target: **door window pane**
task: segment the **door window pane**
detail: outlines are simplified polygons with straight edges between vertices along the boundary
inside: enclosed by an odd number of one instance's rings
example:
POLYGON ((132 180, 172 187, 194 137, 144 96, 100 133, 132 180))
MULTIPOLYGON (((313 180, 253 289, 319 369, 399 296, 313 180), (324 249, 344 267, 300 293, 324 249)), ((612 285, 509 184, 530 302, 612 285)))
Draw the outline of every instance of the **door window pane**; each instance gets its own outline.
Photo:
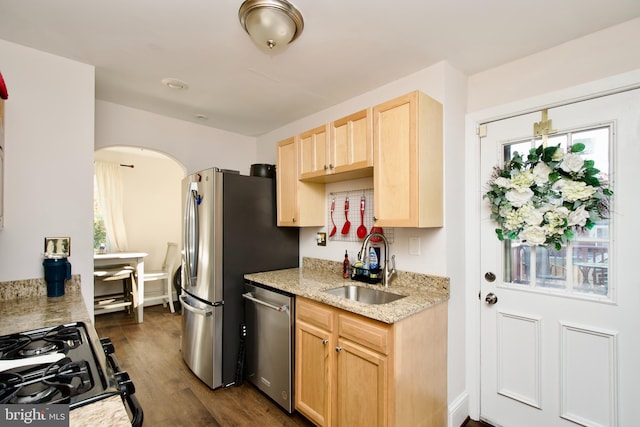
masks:
MULTIPOLYGON (((610 297, 609 276, 610 219, 600 221, 590 230, 584 229, 559 250, 537 246, 529 246, 518 240, 504 240, 504 282, 508 285, 538 291, 565 295, 584 296, 593 295, 610 297)), ((585 150, 580 154, 587 160, 594 160, 596 168, 600 170, 598 177, 602 185, 609 186, 609 158, 611 131, 610 125, 591 129, 585 129, 554 135, 548 138, 547 146, 559 145, 566 152, 571 145, 578 143, 585 144, 585 150)), ((504 161, 509 161, 517 152, 525 159, 529 151, 543 143, 540 139, 505 142, 503 150, 504 161)))

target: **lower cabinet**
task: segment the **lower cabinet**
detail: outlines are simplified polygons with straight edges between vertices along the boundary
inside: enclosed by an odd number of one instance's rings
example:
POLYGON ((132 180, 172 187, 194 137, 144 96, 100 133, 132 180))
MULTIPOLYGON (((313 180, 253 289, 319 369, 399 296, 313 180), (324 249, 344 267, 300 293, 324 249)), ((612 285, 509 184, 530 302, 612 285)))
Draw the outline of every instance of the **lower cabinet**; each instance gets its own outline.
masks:
POLYGON ((316 424, 322 426, 445 426, 447 421, 446 363, 447 335, 447 304, 443 303, 394 324, 386 324, 297 296, 296 301, 296 333, 295 404, 298 411, 316 424))

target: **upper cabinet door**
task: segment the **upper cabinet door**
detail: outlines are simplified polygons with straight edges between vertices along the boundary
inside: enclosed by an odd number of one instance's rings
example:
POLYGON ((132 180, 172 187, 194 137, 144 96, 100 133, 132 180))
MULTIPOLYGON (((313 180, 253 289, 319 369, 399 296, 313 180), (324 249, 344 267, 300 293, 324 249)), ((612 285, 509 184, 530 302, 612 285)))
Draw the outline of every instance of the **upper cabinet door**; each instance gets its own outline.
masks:
POLYGON ((300 179, 317 177, 329 173, 332 167, 329 163, 329 129, 327 124, 313 129, 299 135, 300 163, 300 179))
POLYGON ((341 173, 373 167, 373 149, 371 109, 366 109, 335 121, 331 123, 331 148, 330 153, 332 173, 341 173))
POLYGON ((277 152, 276 160, 277 208, 277 226, 295 226, 297 221, 297 186, 298 180, 297 159, 298 153, 295 138, 291 137, 278 143, 276 148, 277 152))
POLYGON ((325 222, 324 215, 324 186, 318 183, 300 182, 299 177, 300 141, 298 137, 292 137, 277 143, 276 168, 277 202, 277 226, 294 226, 298 227, 309 226, 324 226, 325 222))
POLYGON ((443 227, 443 123, 442 104, 420 92, 416 91, 373 107, 374 147, 374 214, 376 226, 403 227, 443 227))

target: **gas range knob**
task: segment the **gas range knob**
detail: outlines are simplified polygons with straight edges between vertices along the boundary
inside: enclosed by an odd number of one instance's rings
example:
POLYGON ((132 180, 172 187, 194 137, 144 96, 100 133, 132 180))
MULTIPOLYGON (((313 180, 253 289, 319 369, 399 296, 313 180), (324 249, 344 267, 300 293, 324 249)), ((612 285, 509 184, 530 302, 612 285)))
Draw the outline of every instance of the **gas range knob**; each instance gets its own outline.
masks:
POLYGON ((128 373, 129 372, 123 371, 119 372, 117 372, 114 374, 115 378, 118 383, 129 381, 130 381, 130 377, 128 373))
POLYGON ((118 387, 120 391, 123 395, 133 395, 135 392, 135 387, 133 383, 130 379, 125 380, 127 381, 123 381, 118 383, 118 387))
POLYGON ((113 344, 109 337, 100 339, 100 342, 104 351, 107 355, 115 353, 115 349, 113 344))

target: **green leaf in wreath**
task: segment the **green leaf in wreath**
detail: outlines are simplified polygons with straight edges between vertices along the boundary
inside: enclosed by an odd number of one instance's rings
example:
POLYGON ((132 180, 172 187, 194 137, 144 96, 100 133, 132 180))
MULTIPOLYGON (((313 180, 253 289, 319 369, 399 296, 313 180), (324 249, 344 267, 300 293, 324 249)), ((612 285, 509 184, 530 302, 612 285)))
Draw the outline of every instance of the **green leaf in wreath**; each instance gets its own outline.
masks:
POLYGON ((556 251, 560 251, 562 248, 562 247, 561 243, 557 242, 555 242, 554 246, 556 251))
POLYGON ((596 187, 600 187, 600 183, 597 177, 593 176, 585 176, 583 180, 586 184, 596 187))
POLYGON ((603 191, 604 194, 608 196, 611 196, 615 193, 609 189, 608 188, 604 188, 603 191))
POLYGON ((594 167, 589 167, 585 168, 585 174, 594 176, 598 174, 600 171, 600 170, 594 167))
POLYGON ((582 143, 576 143, 571 146, 571 152, 574 153, 582 152, 585 148, 585 145, 582 143))
POLYGON ((584 163, 584 168, 593 168, 595 164, 595 161, 593 160, 585 160, 584 163))
POLYGON ((553 146, 544 148, 542 158, 543 161, 547 163, 551 162, 554 154, 559 146, 560 145, 556 146, 553 146))
POLYGON ((495 229, 495 231, 499 240, 502 241, 504 240, 503 232, 502 229, 495 229))

